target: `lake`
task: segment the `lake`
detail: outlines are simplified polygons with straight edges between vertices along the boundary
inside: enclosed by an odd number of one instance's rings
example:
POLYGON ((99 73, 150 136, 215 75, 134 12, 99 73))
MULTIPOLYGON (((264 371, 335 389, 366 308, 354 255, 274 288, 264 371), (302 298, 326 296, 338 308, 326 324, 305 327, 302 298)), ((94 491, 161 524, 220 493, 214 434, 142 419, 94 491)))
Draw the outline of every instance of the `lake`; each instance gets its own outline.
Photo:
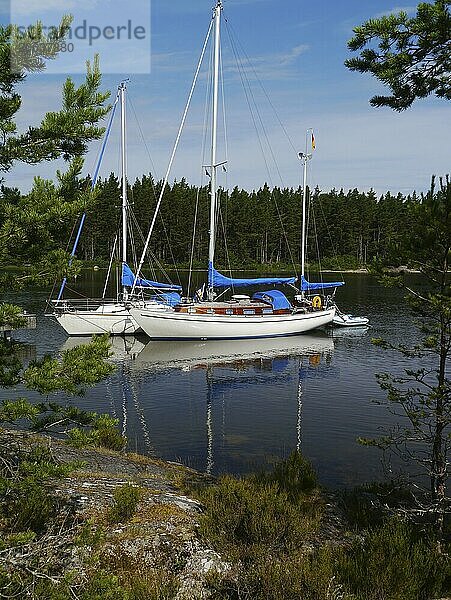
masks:
MULTIPOLYGON (((84 409, 110 413, 118 418, 120 428, 128 437, 130 450, 144 452, 167 460, 178 461, 203 472, 240 474, 267 467, 297 447, 312 461, 322 483, 334 487, 343 487, 382 478, 381 455, 378 450, 360 446, 357 437, 374 437, 395 421, 386 408, 375 403, 386 396, 376 383, 375 372, 399 373, 411 363, 395 351, 386 351, 371 345, 371 337, 383 337, 393 342, 413 343, 419 338, 413 320, 399 290, 383 288, 372 275, 350 274, 345 276, 346 286, 337 292, 337 302, 342 311, 370 317, 371 328, 321 331, 293 338, 260 341, 181 343, 149 342, 146 337, 113 339, 115 372, 109 379, 69 402, 84 409)), ((30 312, 37 312, 37 330, 15 332, 15 338, 27 343, 23 354, 28 359, 56 353, 80 341, 69 338, 53 319, 43 316, 48 290, 37 289, 15 296, 14 300, 30 312)), ((101 274, 88 271, 77 283, 77 287, 93 294, 100 285, 101 274)), ((24 390, 1 390, 1 398, 21 396, 24 390)), ((408 275, 413 285, 418 275, 408 275)))

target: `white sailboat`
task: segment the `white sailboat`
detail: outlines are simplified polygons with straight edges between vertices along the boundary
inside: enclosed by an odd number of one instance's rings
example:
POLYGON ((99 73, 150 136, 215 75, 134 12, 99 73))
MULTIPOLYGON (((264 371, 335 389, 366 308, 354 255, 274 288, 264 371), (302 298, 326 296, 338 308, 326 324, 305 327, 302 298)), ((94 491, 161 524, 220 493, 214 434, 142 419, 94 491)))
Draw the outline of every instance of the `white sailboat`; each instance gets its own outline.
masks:
MULTIPOLYGON (((126 83, 122 82, 119 87, 93 179, 92 188, 96 185, 100 165, 111 128, 116 107, 120 101, 121 108, 121 147, 122 169, 122 201, 121 212, 122 216, 121 255, 121 291, 115 299, 105 298, 113 257, 112 257, 101 299, 67 299, 62 296, 68 281, 64 277, 57 299, 51 302, 53 310, 51 314, 70 336, 84 336, 96 334, 126 335, 141 332, 140 328, 130 313, 130 307, 135 306, 147 307, 153 311, 166 310, 169 305, 179 301, 181 287, 148 280, 144 278, 136 278, 127 263, 128 229, 127 216, 129 208, 127 198, 127 165, 126 142, 126 83), (144 291, 150 292, 144 297, 144 291)), ((83 214, 71 255, 71 261, 75 254, 85 219, 83 214)))
MULTIPOLYGON (((283 278, 238 279, 222 275, 214 268, 216 232, 216 219, 218 199, 217 170, 224 163, 217 163, 217 143, 221 14, 223 9, 221 0, 217 0, 212 20, 193 84, 196 80, 209 35, 214 28, 213 99, 211 131, 211 161, 208 168, 211 174, 210 195, 210 226, 208 272, 208 281, 205 300, 197 301, 186 299, 169 310, 157 311, 144 307, 134 307, 130 309, 130 314, 146 334, 157 340, 225 340, 285 337, 300 334, 331 323, 335 315, 336 308, 333 299, 335 288, 343 284, 342 282, 326 283, 309 283, 304 277, 306 228, 306 178, 307 162, 311 156, 307 151, 299 156, 304 162, 303 222, 302 235, 302 260, 300 284, 294 305, 280 290, 276 289, 254 293, 252 297, 234 293, 235 288, 242 287, 277 285, 287 284, 294 286, 297 277, 283 278), (233 294, 229 301, 218 301, 217 289, 223 290, 231 289, 233 294), (333 290, 328 296, 326 290, 333 290)), ((182 119, 183 125, 187 108, 182 119)), ((180 136, 179 130, 176 145, 180 136)))

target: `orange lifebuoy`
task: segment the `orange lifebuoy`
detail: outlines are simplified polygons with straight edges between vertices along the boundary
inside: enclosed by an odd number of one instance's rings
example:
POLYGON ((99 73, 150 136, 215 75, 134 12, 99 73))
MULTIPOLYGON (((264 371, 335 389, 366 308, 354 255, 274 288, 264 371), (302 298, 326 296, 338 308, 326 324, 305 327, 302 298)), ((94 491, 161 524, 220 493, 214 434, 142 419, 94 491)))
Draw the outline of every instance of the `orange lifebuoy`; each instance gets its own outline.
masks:
POLYGON ((320 309, 322 305, 322 300, 320 296, 319 295, 315 295, 312 300, 312 304, 313 308, 318 309, 320 309))
POLYGON ((314 354, 309 357, 309 364, 314 367, 318 366, 320 364, 321 358, 320 354, 314 354))

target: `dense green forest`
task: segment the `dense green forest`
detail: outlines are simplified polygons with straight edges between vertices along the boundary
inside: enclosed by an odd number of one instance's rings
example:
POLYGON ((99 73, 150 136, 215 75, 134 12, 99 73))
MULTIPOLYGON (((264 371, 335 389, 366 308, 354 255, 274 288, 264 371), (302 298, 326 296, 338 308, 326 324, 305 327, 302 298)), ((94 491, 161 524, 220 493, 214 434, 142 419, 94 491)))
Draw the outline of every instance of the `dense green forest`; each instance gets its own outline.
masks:
MULTIPOLYGON (((415 194, 409 196, 386 194, 379 197, 372 191, 365 193, 354 189, 347 192, 334 190, 326 193, 316 190, 311 195, 309 215, 309 261, 316 264, 320 258, 324 267, 354 268, 378 261, 397 266, 405 262, 404 249, 411 226, 413 208, 423 200, 415 194)), ((266 185, 256 191, 248 192, 236 187, 230 192, 222 191, 218 221, 217 264, 223 267, 255 267, 261 265, 300 263, 301 204, 303 191, 291 188, 270 190, 266 185)), ((150 247, 154 255, 163 263, 187 264, 190 257, 196 209, 198 204, 194 261, 204 266, 208 252, 209 208, 208 187, 199 188, 182 179, 167 188, 150 247)), ((88 209, 88 216, 78 254, 79 259, 99 261, 108 260, 119 228, 121 196, 119 181, 112 173, 109 178, 100 182, 98 194, 88 209)), ((155 183, 150 175, 144 175, 129 187, 129 200, 133 215, 130 220, 138 224, 145 236, 153 214, 161 183, 155 183)), ((142 246, 135 228, 135 240, 138 253, 142 246)))
MULTIPOLYGON (((378 197, 374 191, 360 192, 356 189, 345 192, 334 189, 328 192, 312 191, 309 204, 309 222, 308 261, 315 265, 320 261, 323 268, 350 269, 370 265, 376 262, 396 266, 408 263, 407 253, 414 210, 424 199, 421 195, 386 194, 378 197)), ((270 188, 265 185, 258 190, 250 192, 235 187, 231 192, 221 191, 218 219, 217 264, 222 267, 255 268, 277 264, 290 266, 300 262, 300 246, 302 189, 270 188)), ((187 265, 190 259, 196 210, 197 206, 194 264, 204 266, 208 254, 209 202, 208 187, 197 188, 183 179, 167 187, 150 246, 150 252, 163 264, 187 265)), ((109 178, 100 181, 95 194, 86 193, 87 217, 77 254, 79 259, 103 263, 109 260, 120 229, 121 199, 121 181, 112 173, 109 178)), ((2 263, 15 265, 16 257, 25 254, 31 264, 37 257, 32 254, 42 241, 42 224, 39 218, 41 199, 32 193, 23 197, 18 190, 2 187, 0 195, 0 230, 7 230, 7 224, 19 209, 30 216, 26 233, 12 247, 9 256, 1 256, 2 263), (24 252, 19 252, 22 243, 24 252)), ((139 258, 162 183, 154 181, 150 175, 145 175, 129 186, 128 196, 130 207, 129 221, 132 231, 130 254, 133 264, 133 247, 139 258)), ((51 224, 47 223, 48 250, 70 249, 78 225, 69 212, 69 219, 62 215, 51 224)), ((89 190, 89 180, 82 185, 89 190)))

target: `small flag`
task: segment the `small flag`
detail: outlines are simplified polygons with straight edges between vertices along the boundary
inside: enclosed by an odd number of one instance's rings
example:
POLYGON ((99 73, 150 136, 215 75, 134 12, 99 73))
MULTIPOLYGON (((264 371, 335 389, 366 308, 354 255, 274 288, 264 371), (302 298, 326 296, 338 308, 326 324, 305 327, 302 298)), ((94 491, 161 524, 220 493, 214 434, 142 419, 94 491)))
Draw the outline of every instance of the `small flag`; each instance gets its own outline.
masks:
POLYGON ((312 150, 315 150, 316 146, 315 142, 315 138, 313 133, 312 131, 311 138, 312 150))

